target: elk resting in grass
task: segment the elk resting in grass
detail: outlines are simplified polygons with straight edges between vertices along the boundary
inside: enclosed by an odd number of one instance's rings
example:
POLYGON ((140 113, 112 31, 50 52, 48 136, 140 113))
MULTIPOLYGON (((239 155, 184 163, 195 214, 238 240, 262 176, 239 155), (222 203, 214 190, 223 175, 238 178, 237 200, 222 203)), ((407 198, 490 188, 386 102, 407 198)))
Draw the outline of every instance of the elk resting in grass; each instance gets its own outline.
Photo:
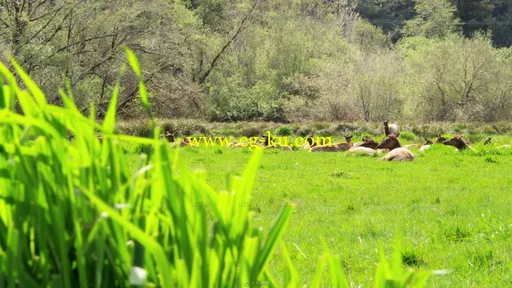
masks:
POLYGON ((412 161, 414 158, 414 154, 407 149, 402 147, 398 139, 398 135, 396 136, 391 134, 379 144, 377 148, 380 149, 390 149, 391 151, 378 160, 397 161, 412 161))
POLYGON ((351 141, 352 136, 345 136, 346 143, 339 143, 331 145, 325 145, 312 147, 309 151, 310 152, 333 152, 346 151, 350 149, 353 145, 351 141))
POLYGON ((263 140, 264 138, 264 142, 263 144, 264 148, 280 148, 285 151, 293 151, 293 150, 290 146, 286 145, 276 144, 278 143, 273 143, 273 145, 270 145, 270 144, 273 140, 273 136, 271 140, 267 135, 262 135, 263 140))
POLYGON ((433 144, 434 143, 430 140, 426 138, 425 137, 426 142, 420 147, 419 152, 423 152, 429 149, 430 149, 433 144))
POLYGON ((312 134, 310 134, 306 136, 306 138, 307 144, 304 144, 302 147, 303 150, 309 149, 313 147, 318 146, 318 144, 314 139, 312 134))
POLYGON ((474 151, 476 150, 472 147, 465 141, 459 136, 455 136, 449 140, 446 140, 443 144, 456 147, 459 151, 460 150, 470 149, 474 151))
POLYGON ((358 147, 353 147, 349 149, 346 153, 349 154, 360 154, 373 156, 376 152, 377 151, 371 148, 360 146, 356 146, 358 147))
POLYGON ((364 147, 373 149, 377 149, 378 143, 373 140, 373 139, 368 137, 364 137, 363 139, 362 137, 362 142, 354 144, 353 146, 356 147, 364 147))

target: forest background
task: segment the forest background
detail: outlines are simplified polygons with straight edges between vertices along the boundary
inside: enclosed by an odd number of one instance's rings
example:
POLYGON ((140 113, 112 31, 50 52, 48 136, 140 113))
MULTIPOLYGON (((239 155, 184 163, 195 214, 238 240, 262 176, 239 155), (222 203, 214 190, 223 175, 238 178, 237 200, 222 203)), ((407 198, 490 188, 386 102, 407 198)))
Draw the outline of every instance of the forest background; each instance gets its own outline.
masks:
MULTIPOLYGON (((387 119, 414 121, 509 121, 512 117, 512 2, 507 0, 318 0, 181 0, 123 1, 3 0, 0 4, 0 61, 9 63, 7 58, 13 56, 46 93, 50 102, 60 104, 58 89, 68 80, 80 109, 86 114, 93 103, 100 119, 105 114, 121 65, 126 61, 122 47, 126 46, 134 51, 140 59, 155 115, 167 119, 191 118, 206 121, 264 121, 287 122, 318 121, 381 121, 387 119)), ((136 100, 138 89, 136 75, 125 72, 117 111, 124 119, 144 117, 145 113, 136 100)))

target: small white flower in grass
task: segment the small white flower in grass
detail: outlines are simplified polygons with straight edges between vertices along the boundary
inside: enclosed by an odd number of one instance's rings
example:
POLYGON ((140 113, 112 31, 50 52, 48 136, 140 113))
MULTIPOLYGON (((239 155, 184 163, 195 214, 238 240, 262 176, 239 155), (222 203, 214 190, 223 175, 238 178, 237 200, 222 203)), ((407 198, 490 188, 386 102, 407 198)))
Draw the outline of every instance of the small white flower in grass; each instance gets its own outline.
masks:
POLYGON ((118 203, 117 205, 116 203, 114 207, 119 210, 122 209, 131 207, 130 206, 130 204, 126 203, 118 203))
POLYGON ((453 271, 449 269, 444 269, 442 270, 432 270, 432 274, 435 275, 446 275, 451 273, 453 271))
POLYGON ((106 218, 108 217, 108 213, 106 212, 102 212, 101 215, 101 217, 106 218))
POLYGON ((133 247, 134 245, 134 244, 133 240, 129 240, 126 242, 126 246, 129 247, 133 247))
POLYGON ((132 265, 130 272, 130 274, 129 281, 131 285, 140 286, 144 286, 146 281, 147 275, 147 271, 144 269, 139 267, 133 266, 132 265))

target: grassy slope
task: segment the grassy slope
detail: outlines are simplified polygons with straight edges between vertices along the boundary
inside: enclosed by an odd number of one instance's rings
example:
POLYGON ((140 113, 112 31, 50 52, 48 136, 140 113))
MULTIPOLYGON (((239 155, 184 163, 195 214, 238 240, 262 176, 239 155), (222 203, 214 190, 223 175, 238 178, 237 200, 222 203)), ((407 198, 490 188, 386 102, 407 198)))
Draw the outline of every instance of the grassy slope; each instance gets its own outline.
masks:
MULTIPOLYGON (((511 270, 512 266, 512 210, 512 154, 510 149, 498 156, 497 149, 476 145, 479 155, 472 152, 455 153, 452 147, 436 146, 422 155, 416 152, 417 158, 412 163, 393 163, 376 161, 375 157, 362 157, 346 156, 342 153, 309 153, 305 151, 288 152, 275 150, 266 152, 257 175, 257 185, 251 205, 257 216, 256 223, 265 229, 273 222, 285 203, 291 201, 298 205, 284 239, 301 275, 308 283, 316 269, 317 257, 323 252, 322 239, 326 241, 333 253, 340 254, 347 275, 353 284, 369 287, 373 282, 375 267, 379 260, 378 249, 383 246, 387 254, 391 253, 393 241, 396 237, 401 237, 405 262, 427 269, 452 269, 452 274, 432 277, 430 284, 435 287, 501 287, 512 286, 511 270)), ((207 179, 217 189, 226 188, 226 177, 229 173, 240 174, 251 155, 246 149, 210 148, 192 149, 182 149, 182 159, 187 159, 191 168, 208 170, 207 179)), ((279 278, 279 249, 270 267, 279 278)))

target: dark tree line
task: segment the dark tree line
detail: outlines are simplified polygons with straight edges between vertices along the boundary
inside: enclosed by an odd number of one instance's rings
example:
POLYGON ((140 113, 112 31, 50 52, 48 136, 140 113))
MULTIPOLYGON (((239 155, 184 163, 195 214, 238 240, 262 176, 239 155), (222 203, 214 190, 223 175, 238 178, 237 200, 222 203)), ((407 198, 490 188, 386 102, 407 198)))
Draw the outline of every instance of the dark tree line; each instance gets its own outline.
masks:
MULTIPOLYGON (((492 33, 492 40, 495 46, 500 47, 509 47, 512 43, 512 1, 506 0, 450 0, 448 1, 456 7, 456 15, 461 21, 460 25, 464 35, 471 38, 477 31, 488 30, 492 33)), ((415 0, 361 0, 356 2, 356 10, 362 17, 367 19, 373 24, 381 28, 387 33, 391 33, 394 41, 397 41, 402 35, 401 30, 404 26, 404 22, 415 17, 414 7, 415 5, 415 0)))

